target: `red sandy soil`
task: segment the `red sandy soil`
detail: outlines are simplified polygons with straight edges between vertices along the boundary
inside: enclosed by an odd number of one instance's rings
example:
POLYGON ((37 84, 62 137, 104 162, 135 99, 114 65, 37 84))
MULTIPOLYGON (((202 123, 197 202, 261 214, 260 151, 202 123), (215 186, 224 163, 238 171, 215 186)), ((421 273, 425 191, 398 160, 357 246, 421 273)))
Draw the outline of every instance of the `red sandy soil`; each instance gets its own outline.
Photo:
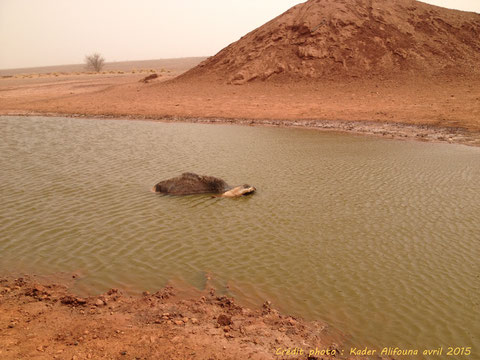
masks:
POLYGON ((272 82, 252 82, 240 86, 200 81, 164 81, 170 77, 162 76, 146 84, 138 82, 147 74, 131 74, 127 75, 101 75, 65 76, 57 78, 19 79, 0 79, 0 114, 55 114, 96 117, 165 119, 201 122, 228 122, 253 125, 299 126, 377 135, 387 137, 428 140, 480 145, 480 77, 442 77, 434 80, 420 77, 399 77, 395 79, 370 79, 338 82, 331 80, 314 83, 285 84, 272 82))
POLYGON ((152 294, 148 293, 136 297, 124 295, 114 288, 102 295, 84 298, 71 293, 65 285, 54 284, 25 276, 20 278, 0 278, 0 359, 188 359, 324 359, 347 359, 350 349, 342 349, 326 324, 315 322, 306 322, 300 319, 279 314, 267 301, 261 309, 251 310, 236 304, 233 299, 216 295, 212 289, 208 292, 190 291, 187 295, 169 287, 152 294), (282 351, 298 348, 308 353, 300 356, 276 355, 282 351), (332 356, 319 355, 308 357, 309 350, 329 351, 332 356))

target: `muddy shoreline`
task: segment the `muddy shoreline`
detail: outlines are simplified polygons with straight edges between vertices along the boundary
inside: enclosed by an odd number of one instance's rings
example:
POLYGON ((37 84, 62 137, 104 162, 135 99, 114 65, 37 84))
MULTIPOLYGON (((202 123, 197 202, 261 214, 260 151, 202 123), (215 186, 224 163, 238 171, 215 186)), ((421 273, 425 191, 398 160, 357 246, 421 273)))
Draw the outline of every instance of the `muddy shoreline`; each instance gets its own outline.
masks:
POLYGON ((48 359, 214 359, 358 359, 362 357, 351 357, 348 349, 341 346, 342 339, 327 324, 317 321, 305 321, 299 318, 280 314, 267 300, 260 309, 251 309, 241 306, 232 298, 216 295, 215 289, 184 291, 168 286, 154 293, 145 292, 139 296, 126 295, 116 288, 97 296, 81 297, 71 292, 68 282, 52 282, 52 280, 31 275, 24 275, 20 277, 0 276, 0 358, 5 359, 33 358, 48 359))
POLYGON ((262 126, 292 128, 300 128, 314 130, 347 133, 355 135, 362 135, 373 136, 390 139, 457 144, 480 147, 480 134, 461 128, 451 128, 428 125, 417 125, 394 122, 382 122, 327 120, 306 120, 302 119, 296 120, 282 120, 235 118, 207 118, 172 116, 118 115, 102 115, 58 113, 24 112, 14 112, 10 113, 0 113, 0 116, 45 117, 60 117, 89 119, 134 120, 161 122, 175 122, 209 124, 224 124, 248 126, 262 126))

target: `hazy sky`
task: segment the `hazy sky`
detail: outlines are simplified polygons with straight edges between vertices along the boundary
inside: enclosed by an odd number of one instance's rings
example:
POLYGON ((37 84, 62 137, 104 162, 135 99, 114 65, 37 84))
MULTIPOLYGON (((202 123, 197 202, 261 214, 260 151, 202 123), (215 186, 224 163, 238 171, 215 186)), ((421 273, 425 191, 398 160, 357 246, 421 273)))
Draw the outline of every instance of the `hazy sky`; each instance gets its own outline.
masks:
MULTIPOLYGON (((97 51, 104 55, 107 61, 143 60, 164 58, 213 55, 232 42, 296 4, 303 2, 298 0, 96 0, 0 0, 0 69, 79 63, 83 62, 85 55, 97 51)), ((480 0, 427 0, 426 2, 437 5, 480 13, 480 0)))

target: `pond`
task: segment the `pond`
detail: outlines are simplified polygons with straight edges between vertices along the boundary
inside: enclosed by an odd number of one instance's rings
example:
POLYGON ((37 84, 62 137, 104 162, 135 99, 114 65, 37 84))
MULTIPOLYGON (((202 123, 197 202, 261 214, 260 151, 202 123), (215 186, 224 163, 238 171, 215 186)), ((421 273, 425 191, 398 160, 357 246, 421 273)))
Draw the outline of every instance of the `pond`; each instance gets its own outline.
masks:
POLYGON ((0 272, 17 270, 41 274, 76 272, 82 275, 77 284, 79 290, 100 293, 114 286, 134 292, 158 290, 170 280, 179 279, 198 288, 204 287, 207 275, 212 277, 219 290, 256 305, 268 299, 280 310, 309 319, 322 319, 348 335, 352 346, 405 347, 473 346, 479 352, 480 270, 480 147, 400 141, 297 129, 116 120, 102 120, 30 117, 0 117, 1 134, 0 151, 0 272), (257 187, 256 195, 234 199, 212 198, 206 195, 180 197, 162 196, 149 191, 155 183, 187 171, 220 177, 232 185, 248 183, 257 187))

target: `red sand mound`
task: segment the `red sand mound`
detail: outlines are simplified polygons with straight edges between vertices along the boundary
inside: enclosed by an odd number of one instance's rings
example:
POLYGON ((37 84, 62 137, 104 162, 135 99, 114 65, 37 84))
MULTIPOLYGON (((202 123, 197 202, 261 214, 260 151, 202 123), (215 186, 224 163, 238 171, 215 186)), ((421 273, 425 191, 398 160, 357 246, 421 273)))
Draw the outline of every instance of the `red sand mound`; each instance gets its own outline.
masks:
POLYGON ((410 74, 465 73, 480 72, 480 14, 451 10, 411 0, 310 0, 292 8, 283 14, 251 32, 181 76, 179 80, 197 78, 217 79, 223 82, 238 84, 256 80, 277 79, 314 79, 330 77, 377 75, 386 76, 402 73, 410 74))

